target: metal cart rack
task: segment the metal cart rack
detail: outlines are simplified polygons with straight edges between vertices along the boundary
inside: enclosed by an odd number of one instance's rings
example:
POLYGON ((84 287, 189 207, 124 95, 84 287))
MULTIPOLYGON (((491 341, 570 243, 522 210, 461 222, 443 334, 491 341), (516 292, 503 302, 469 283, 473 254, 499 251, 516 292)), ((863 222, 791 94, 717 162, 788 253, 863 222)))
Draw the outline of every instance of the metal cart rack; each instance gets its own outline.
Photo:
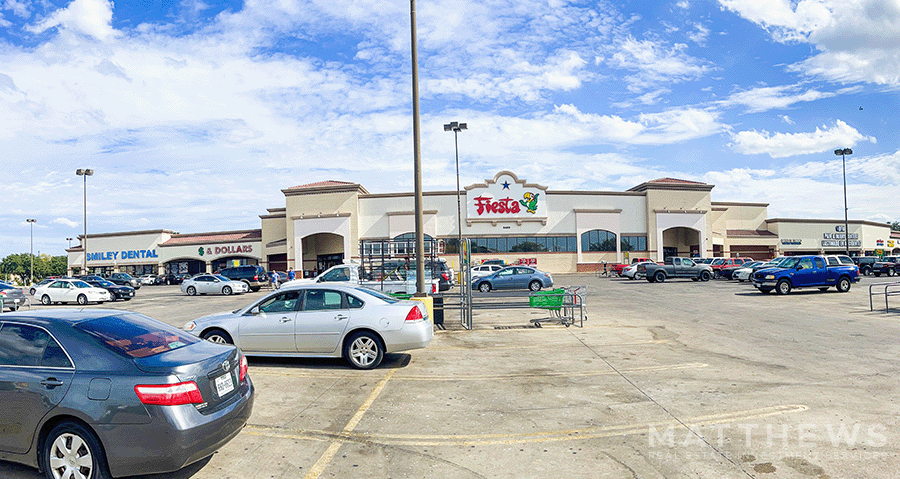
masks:
POLYGON ((536 326, 540 327, 542 322, 550 322, 559 323, 567 327, 574 324, 583 328, 583 323, 586 319, 585 308, 585 301, 587 290, 586 286, 571 286, 569 287, 531 293, 529 297, 529 306, 547 310, 551 313, 549 317, 529 320, 536 326))

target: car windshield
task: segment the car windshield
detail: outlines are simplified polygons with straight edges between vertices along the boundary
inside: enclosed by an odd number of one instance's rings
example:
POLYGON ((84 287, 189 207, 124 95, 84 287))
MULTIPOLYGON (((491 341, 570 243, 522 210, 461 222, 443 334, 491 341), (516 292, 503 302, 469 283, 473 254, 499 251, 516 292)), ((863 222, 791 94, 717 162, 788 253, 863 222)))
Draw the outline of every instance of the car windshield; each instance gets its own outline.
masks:
POLYGON ((711 264, 714 265, 720 265, 724 263, 726 259, 720 258, 718 259, 713 260, 711 264))
POLYGON ((96 283, 103 287, 110 287, 115 286, 115 284, 105 280, 100 280, 96 281, 96 283))
POLYGON ((213 277, 221 281, 231 281, 230 279, 221 275, 213 275, 213 277))
POLYGON ((93 286, 83 281, 73 281, 72 284, 73 284, 78 288, 92 288, 93 286))
POLYGON ((783 261, 779 264, 779 267, 786 268, 792 268, 796 267, 800 260, 800 258, 795 257, 793 258, 788 258, 783 261))
POLYGON ((102 317, 81 322, 76 324, 76 328, 81 330, 97 339, 104 346, 123 357, 134 358, 144 358, 176 349, 198 342, 200 339, 165 324, 137 314, 131 313, 117 316, 102 317))

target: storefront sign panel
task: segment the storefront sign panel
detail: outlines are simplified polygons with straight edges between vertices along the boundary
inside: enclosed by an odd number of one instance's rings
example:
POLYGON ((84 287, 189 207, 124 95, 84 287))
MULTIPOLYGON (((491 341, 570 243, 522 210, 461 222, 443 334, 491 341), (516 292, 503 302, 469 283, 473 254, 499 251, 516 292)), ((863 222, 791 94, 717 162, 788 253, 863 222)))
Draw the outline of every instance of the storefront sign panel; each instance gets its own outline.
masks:
POLYGON ((467 219, 505 219, 546 218, 548 209, 546 193, 543 188, 529 185, 508 174, 500 174, 492 181, 487 182, 486 185, 478 185, 470 189, 467 193, 467 219))
POLYGON ((88 262, 94 261, 113 262, 147 259, 154 259, 159 258, 155 249, 150 250, 132 250, 112 251, 96 252, 94 253, 88 252, 87 257, 88 262))

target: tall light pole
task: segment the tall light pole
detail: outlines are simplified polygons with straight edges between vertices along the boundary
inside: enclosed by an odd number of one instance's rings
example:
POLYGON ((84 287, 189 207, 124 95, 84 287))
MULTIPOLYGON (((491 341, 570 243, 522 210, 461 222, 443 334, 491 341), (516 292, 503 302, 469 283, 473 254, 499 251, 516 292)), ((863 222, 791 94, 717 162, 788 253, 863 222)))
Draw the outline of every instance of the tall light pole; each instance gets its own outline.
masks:
POLYGON ((414 201, 415 219, 416 253, 416 284, 417 296, 426 296, 424 275, 425 273, 424 260, 423 199, 421 161, 420 133, 417 53, 417 40, 415 6, 415 0, 410 0, 411 36, 412 78, 413 124, 414 158, 414 181, 415 197, 414 201))
POLYGON ((70 237, 67 237, 66 239, 68 242, 68 249, 72 248, 71 247, 71 241, 74 239, 70 237))
POLYGON ((95 171, 91 169, 76 169, 76 175, 83 177, 84 186, 83 203, 83 207, 84 215, 83 219, 84 225, 84 232, 82 244, 83 254, 83 262, 81 274, 87 274, 87 256, 88 252, 87 245, 87 225, 86 202, 86 180, 88 176, 92 176, 95 171))
POLYGON ((38 220, 29 218, 25 220, 30 224, 30 268, 29 285, 33 285, 33 224, 38 220))
POLYGON ((852 149, 848 148, 838 149, 834 150, 834 153, 842 157, 843 183, 843 188, 845 208, 845 248, 847 256, 850 256, 850 251, 849 244, 850 240, 849 231, 847 195, 846 168, 845 163, 845 156, 853 153, 852 149))
POLYGON ((460 186, 459 164, 458 143, 458 132, 467 129, 467 124, 454 121, 444 125, 444 131, 454 131, 455 156, 456 158, 456 186, 458 209, 458 241, 457 246, 459 258, 459 265, 460 271, 462 274, 463 260, 463 256, 461 242, 461 233, 462 229, 461 224, 461 209, 460 186))

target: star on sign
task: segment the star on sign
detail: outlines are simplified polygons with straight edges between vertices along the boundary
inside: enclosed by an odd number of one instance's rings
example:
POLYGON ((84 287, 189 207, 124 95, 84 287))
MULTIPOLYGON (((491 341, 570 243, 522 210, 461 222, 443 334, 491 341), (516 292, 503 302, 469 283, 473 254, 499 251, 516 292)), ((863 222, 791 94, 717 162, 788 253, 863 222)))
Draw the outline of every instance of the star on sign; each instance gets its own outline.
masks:
POLYGON ((509 189, 509 183, 506 181, 502 184, 503 188, 504 189, 509 189))

